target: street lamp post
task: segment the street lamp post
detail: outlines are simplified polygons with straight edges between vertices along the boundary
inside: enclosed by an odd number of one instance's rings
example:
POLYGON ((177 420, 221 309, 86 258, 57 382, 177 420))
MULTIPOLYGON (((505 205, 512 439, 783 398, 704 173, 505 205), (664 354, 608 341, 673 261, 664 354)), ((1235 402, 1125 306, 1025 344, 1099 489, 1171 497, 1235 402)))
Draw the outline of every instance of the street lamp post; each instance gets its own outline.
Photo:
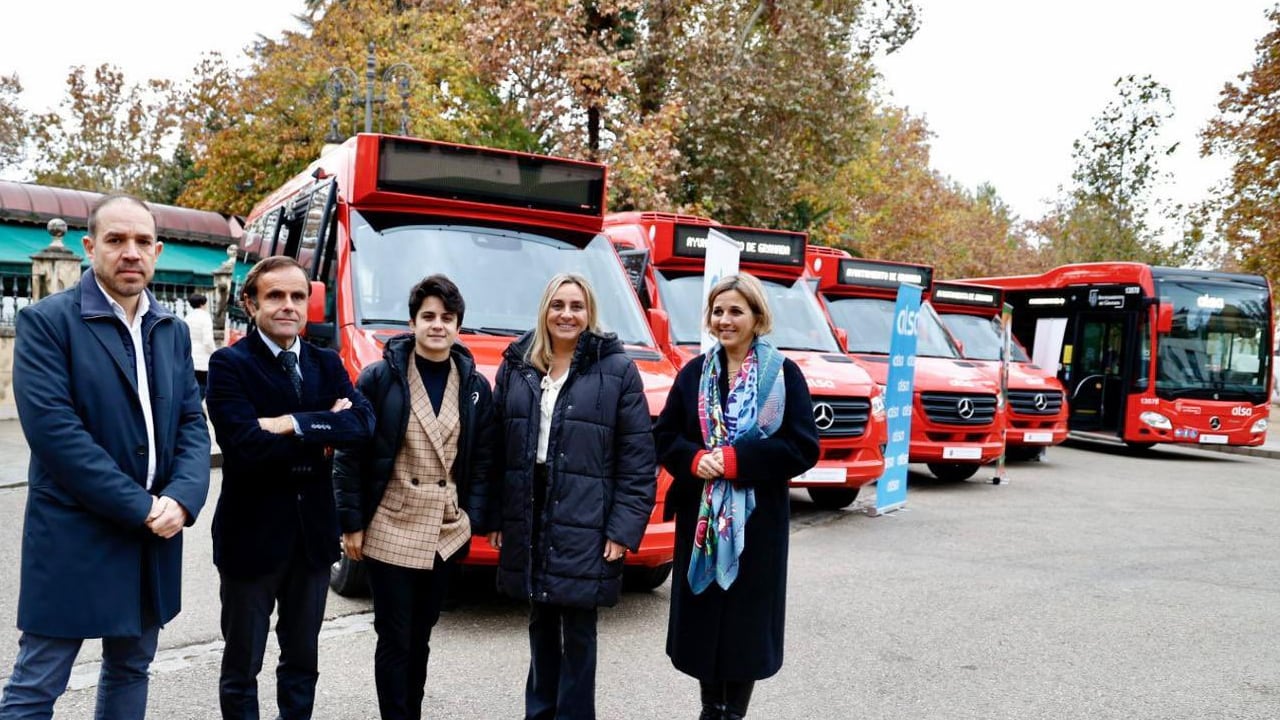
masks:
POLYGON ((373 132, 373 106, 378 104, 381 117, 381 107, 387 101, 386 87, 392 84, 401 100, 401 114, 399 130, 400 135, 408 135, 408 99, 412 89, 415 71, 409 64, 398 62, 386 67, 380 79, 376 70, 375 44, 369 42, 364 77, 364 93, 362 98, 358 93, 359 81, 357 73, 349 68, 341 66, 331 68, 325 87, 332 100, 333 114, 326 142, 339 143, 343 141, 339 126, 339 110, 344 101, 355 107, 364 106, 364 133, 373 132))

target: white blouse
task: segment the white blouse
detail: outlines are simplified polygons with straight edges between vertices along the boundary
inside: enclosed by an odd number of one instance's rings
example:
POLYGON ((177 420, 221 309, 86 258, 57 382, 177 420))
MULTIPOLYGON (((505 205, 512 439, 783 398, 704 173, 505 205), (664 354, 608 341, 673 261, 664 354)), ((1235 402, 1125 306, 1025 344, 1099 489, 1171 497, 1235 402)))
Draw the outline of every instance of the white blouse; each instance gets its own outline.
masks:
POLYGON ((552 417, 558 397, 568 375, 567 369, 558 379, 552 379, 550 373, 544 376, 541 381, 542 394, 540 404, 540 418, 536 462, 541 464, 546 462, 552 417))

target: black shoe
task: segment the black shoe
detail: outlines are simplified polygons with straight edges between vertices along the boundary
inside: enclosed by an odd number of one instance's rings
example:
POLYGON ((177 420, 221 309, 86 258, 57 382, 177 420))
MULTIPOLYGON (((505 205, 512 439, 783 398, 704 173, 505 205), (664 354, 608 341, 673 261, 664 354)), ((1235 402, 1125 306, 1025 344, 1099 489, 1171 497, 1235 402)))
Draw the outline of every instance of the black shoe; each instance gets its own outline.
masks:
POLYGON ((725 693, 724 720, 741 720, 745 718, 754 686, 753 680, 743 682, 725 682, 725 693))
POLYGON ((720 704, 712 705, 704 704, 697 720, 723 720, 726 716, 724 706, 720 704))

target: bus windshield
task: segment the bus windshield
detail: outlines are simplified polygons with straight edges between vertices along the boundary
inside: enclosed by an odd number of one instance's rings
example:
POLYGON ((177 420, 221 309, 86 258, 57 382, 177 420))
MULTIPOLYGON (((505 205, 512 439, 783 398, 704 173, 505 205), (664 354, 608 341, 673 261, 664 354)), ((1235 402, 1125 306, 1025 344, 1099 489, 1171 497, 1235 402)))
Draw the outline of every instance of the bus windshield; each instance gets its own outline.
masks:
MULTIPOLYGON (((777 349, 834 353, 840 352, 830 328, 822 315, 813 291, 803 279, 789 285, 766 278, 758 278, 764 287, 774 320, 773 331, 766 337, 777 349)), ((658 272, 658 285, 664 307, 668 309, 672 339, 677 344, 699 344, 702 335, 703 275, 680 275, 658 272)))
POLYGON ((413 216, 364 214, 351 209, 352 262, 358 319, 362 325, 407 325, 409 292, 413 285, 430 273, 444 273, 457 284, 466 302, 462 332, 517 336, 534 327, 541 296, 549 279, 559 272, 574 272, 585 276, 592 286, 597 300, 599 321, 603 329, 617 334, 622 343, 653 347, 652 336, 611 244, 599 234, 583 248, 556 238, 523 231, 472 226, 423 223, 413 216))
POLYGON ((1244 400, 1255 403, 1265 403, 1270 349, 1268 339, 1270 308, 1269 298, 1264 288, 1239 284, 1164 278, 1158 278, 1156 287, 1161 300, 1173 304, 1172 331, 1159 336, 1156 393, 1171 398, 1186 397, 1207 399, 1244 400))
MULTIPOLYGON (((944 313, 940 316, 947 328, 963 344, 963 353, 966 358, 981 360, 1000 360, 1002 343, 1000 324, 996 319, 963 313, 944 313)), ((1011 340, 1011 354, 1013 362, 1031 362, 1026 352, 1016 340, 1011 340)))
MULTIPOLYGON (((880 298, 845 298, 828 296, 828 309, 834 323, 848 333, 848 349, 850 353, 889 354, 894 322, 895 300, 880 298)), ((917 356, 960 359, 961 355, 950 340, 930 304, 926 302, 921 305, 917 323, 917 356)))

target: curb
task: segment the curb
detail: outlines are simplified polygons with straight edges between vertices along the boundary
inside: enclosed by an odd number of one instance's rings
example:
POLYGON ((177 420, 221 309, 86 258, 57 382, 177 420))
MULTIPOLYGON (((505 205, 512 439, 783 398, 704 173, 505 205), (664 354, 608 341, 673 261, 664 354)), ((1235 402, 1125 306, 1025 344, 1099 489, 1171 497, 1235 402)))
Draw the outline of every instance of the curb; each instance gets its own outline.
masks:
POLYGON ((1207 446, 1198 446, 1197 449, 1229 454, 1242 455, 1272 459, 1280 459, 1280 449, 1273 449, 1264 445, 1255 447, 1207 446))

